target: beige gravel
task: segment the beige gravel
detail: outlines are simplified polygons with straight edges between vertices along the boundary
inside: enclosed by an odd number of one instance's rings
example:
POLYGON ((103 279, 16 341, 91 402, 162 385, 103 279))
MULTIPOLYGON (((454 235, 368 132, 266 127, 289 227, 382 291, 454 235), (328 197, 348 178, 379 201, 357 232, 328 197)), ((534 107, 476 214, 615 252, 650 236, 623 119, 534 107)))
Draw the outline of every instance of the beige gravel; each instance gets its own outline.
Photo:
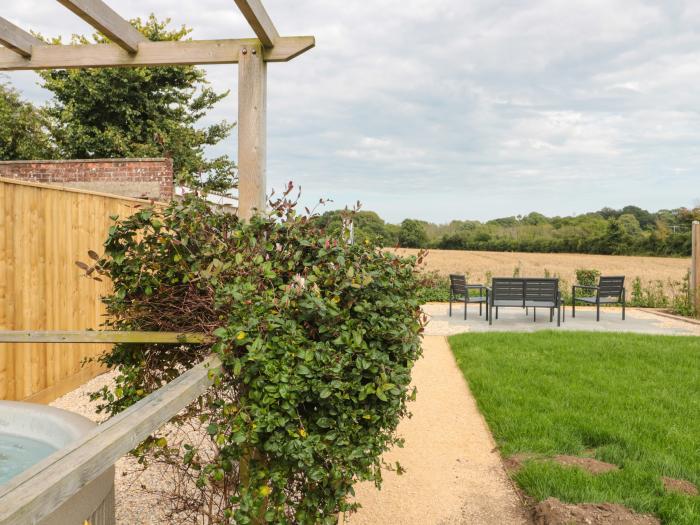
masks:
MULTIPOLYGON (((166 483, 161 472, 157 468, 142 472, 134 459, 130 456, 124 456, 115 465, 116 525, 159 525, 172 523, 167 517, 167 507, 159 497, 141 490, 141 485, 150 486, 157 486, 166 483)), ((93 379, 79 388, 55 400, 50 405, 80 414, 94 421, 98 422, 105 419, 104 415, 96 414, 96 403, 89 400, 89 393, 113 383, 114 373, 107 373, 93 379)))
POLYGON ((427 335, 424 342, 424 356, 416 365, 413 373, 414 383, 418 389, 417 401, 411 405, 413 417, 402 422, 398 431, 406 439, 405 448, 392 450, 384 459, 389 462, 399 461, 408 472, 400 476, 392 472, 386 473, 381 492, 369 483, 360 484, 356 489, 356 500, 363 505, 359 512, 345 520, 350 525, 431 525, 435 524, 512 525, 529 523, 522 505, 505 471, 494 441, 444 337, 427 335))

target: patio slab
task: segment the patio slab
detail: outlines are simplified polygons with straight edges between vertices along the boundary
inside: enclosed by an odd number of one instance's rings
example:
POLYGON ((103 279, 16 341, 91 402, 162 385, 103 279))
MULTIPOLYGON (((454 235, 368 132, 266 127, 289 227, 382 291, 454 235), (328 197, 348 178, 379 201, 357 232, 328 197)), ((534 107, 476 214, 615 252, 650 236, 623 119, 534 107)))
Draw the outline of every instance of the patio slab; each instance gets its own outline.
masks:
POLYGON ((550 329, 557 330, 628 332, 667 335, 700 335, 700 325, 661 316, 647 310, 635 308, 627 308, 625 322, 621 318, 621 309, 616 307, 606 307, 601 309, 601 321, 596 323, 595 308, 577 306, 575 319, 571 315, 571 307, 566 307, 566 318, 559 328, 556 324, 556 313, 554 323, 549 323, 549 312, 545 309, 538 309, 536 322, 533 322, 532 308, 527 316, 524 309, 516 308, 501 308, 498 319, 493 319, 493 324, 489 325, 484 316, 479 317, 479 305, 469 305, 468 310, 468 320, 463 320, 463 305, 453 305, 453 316, 448 317, 448 303, 427 303, 423 308, 430 320, 425 334, 447 336, 465 332, 483 332, 496 331, 519 332, 531 332, 550 329))

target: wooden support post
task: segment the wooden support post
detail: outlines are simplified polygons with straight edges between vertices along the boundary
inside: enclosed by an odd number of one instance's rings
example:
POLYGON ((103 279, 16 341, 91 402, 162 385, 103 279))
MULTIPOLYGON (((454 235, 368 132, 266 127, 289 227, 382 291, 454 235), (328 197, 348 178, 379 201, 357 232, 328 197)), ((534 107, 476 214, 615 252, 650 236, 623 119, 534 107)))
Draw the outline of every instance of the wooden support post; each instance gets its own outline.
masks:
POLYGON ((250 219, 256 212, 264 210, 266 206, 266 117, 267 101, 266 78, 266 63, 263 59, 263 51, 260 44, 241 47, 238 64, 239 75, 238 96, 238 140, 239 216, 244 219, 250 219))
POLYGON ((696 316, 700 313, 700 221, 693 221, 692 226, 692 253, 690 273, 690 283, 691 298, 696 316))

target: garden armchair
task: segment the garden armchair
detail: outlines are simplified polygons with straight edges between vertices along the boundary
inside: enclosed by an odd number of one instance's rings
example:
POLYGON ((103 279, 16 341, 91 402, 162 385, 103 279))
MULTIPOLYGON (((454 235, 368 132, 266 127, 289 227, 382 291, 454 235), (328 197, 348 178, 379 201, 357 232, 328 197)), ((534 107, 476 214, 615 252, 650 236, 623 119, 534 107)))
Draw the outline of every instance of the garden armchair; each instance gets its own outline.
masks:
POLYGON ((625 320, 626 314, 626 291, 624 287, 625 276, 601 276, 597 286, 575 285, 572 288, 572 317, 575 317, 576 301, 596 305, 596 320, 600 322, 600 304, 622 304, 622 320, 625 320), (593 291, 595 295, 576 296, 577 290, 593 291))
POLYGON ((452 316, 452 302, 464 302, 464 319, 467 320, 467 307, 469 303, 479 303, 479 315, 482 316, 482 305, 487 302, 486 291, 486 286, 479 284, 467 284, 465 275, 454 274, 450 274, 449 315, 452 316), (470 296, 470 291, 479 289, 479 296, 470 296))

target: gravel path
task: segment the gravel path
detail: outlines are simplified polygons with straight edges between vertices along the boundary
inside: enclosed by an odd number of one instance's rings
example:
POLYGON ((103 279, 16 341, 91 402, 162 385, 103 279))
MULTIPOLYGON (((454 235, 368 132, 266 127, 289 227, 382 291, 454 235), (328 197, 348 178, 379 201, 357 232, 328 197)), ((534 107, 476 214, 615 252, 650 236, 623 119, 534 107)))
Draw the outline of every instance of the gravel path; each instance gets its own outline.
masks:
POLYGON ((389 462, 399 461, 408 472, 400 476, 390 472, 385 474, 382 490, 378 492, 372 484, 366 483, 356 486, 356 498, 362 505, 361 511, 345 520, 350 525, 444 525, 451 524, 498 525, 519 525, 529 523, 522 505, 504 469, 494 441, 444 337, 426 336, 424 342, 424 356, 416 365, 413 373, 414 383, 418 389, 417 401, 410 406, 414 416, 402 422, 398 430, 406 440, 404 449, 394 449, 384 457, 389 462))

